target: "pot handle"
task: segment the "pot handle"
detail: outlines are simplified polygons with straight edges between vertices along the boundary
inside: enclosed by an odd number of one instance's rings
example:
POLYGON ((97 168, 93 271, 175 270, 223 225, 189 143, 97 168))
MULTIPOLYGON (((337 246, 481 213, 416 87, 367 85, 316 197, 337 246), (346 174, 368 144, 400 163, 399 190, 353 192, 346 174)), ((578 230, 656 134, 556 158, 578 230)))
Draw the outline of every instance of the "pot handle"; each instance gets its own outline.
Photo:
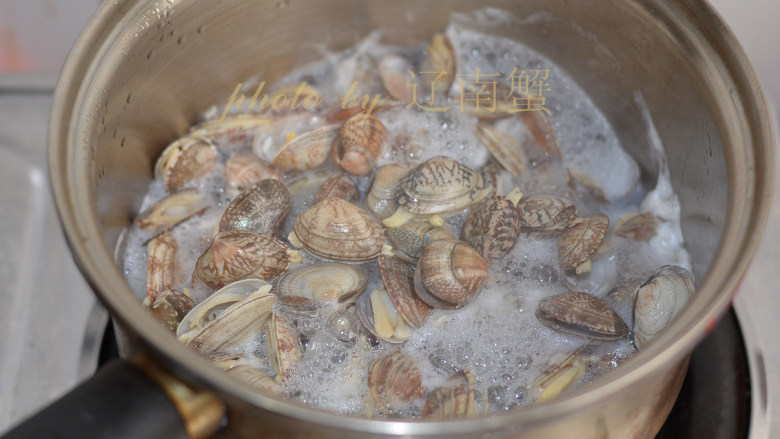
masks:
POLYGON ((204 439, 210 437, 224 425, 224 404, 211 393, 193 390, 142 355, 129 361, 115 360, 102 367, 96 374, 44 409, 3 435, 2 439, 88 438, 105 439, 177 438, 204 439))

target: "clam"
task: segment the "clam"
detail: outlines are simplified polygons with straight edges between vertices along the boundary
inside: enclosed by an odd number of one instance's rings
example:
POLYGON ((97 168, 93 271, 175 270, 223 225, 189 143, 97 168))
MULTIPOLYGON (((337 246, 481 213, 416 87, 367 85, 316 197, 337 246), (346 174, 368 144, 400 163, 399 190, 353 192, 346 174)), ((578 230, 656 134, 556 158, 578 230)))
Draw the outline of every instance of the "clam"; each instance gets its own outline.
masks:
POLYGON ((356 202, 360 198, 358 190, 354 182, 343 173, 339 173, 331 176, 324 182, 315 196, 315 204, 318 203, 326 198, 333 197, 342 199, 349 202, 356 202))
POLYGON ((565 198, 550 196, 528 196, 523 198, 519 201, 517 206, 521 221, 522 231, 544 234, 548 234, 559 233, 570 226, 576 218, 577 209, 575 205, 565 198))
POLYGON ((640 241, 648 241, 656 235, 658 220, 656 216, 651 213, 648 212, 644 213, 637 213, 624 215, 619 218, 614 228, 613 235, 640 241))
POLYGON ((215 352, 212 353, 201 354, 209 360, 212 364, 221 369, 226 370, 239 366, 250 366, 254 368, 268 367, 267 361, 263 358, 243 352, 215 352))
POLYGON ((235 281, 251 277, 263 279, 272 279, 283 273, 291 263, 300 262, 300 255, 294 251, 290 251, 284 243, 273 238, 251 232, 233 230, 218 233, 210 247, 201 255, 196 264, 195 273, 198 278, 207 285, 213 288, 218 288, 235 281))
POLYGON ((579 348, 559 361, 555 361, 551 367, 547 369, 533 381, 531 392, 537 402, 543 402, 552 399, 576 382, 584 375, 586 368, 586 364, 584 360, 579 354, 586 348, 584 346, 579 348))
POLYGON ((260 279, 246 279, 229 284, 217 291, 193 308, 183 317, 176 330, 176 337, 183 341, 187 342, 198 332, 212 321, 221 313, 231 306, 252 294, 258 292, 270 292, 272 288, 271 284, 260 279))
POLYGON ((377 169, 370 189, 366 197, 366 206, 369 211, 379 218, 384 219, 392 215, 397 206, 395 201, 398 184, 403 177, 407 174, 411 167, 409 164, 401 163, 395 163, 383 166, 377 169))
POLYGON ((383 84, 378 69, 378 65, 374 58, 367 54, 359 54, 350 60, 352 63, 352 81, 349 83, 355 85, 353 92, 354 96, 374 96, 383 92, 383 84))
POLYGON ((280 395, 282 394, 282 386, 267 374, 261 370, 247 365, 239 365, 226 370, 227 374, 232 376, 256 390, 273 394, 280 395))
POLYGON ((422 412, 422 417, 430 419, 458 419, 472 416, 477 414, 474 398, 474 380, 470 371, 459 371, 450 377, 447 386, 438 388, 428 394, 422 412))
POLYGON ((186 291, 182 292, 174 290, 166 290, 153 297, 149 296, 143 302, 144 307, 149 310, 156 319, 171 331, 175 332, 180 322, 190 310, 194 307, 194 303, 186 291))
POLYGON ((274 311, 267 325, 268 329, 267 334, 268 356, 273 365, 276 372, 277 381, 286 381, 292 371, 303 356, 303 348, 301 342, 300 337, 295 328, 292 321, 283 314, 274 311))
POLYGON ((388 292, 386 289, 374 289, 368 294, 364 294, 357 298, 356 306, 358 317, 364 328, 378 339, 388 343, 398 344, 402 343, 411 337, 413 328, 402 318, 392 301, 388 292))
POLYGON ((665 328, 682 310, 689 301, 695 290, 693 278, 689 271, 679 266, 666 265, 662 267, 643 284, 638 287, 635 292, 634 315, 634 325, 633 329, 635 346, 639 349, 643 348, 665 328))
POLYGON ((283 171, 303 171, 316 168, 325 162, 338 135, 341 129, 341 124, 330 124, 291 138, 282 146, 274 158, 272 163, 274 167, 283 171))
POLYGON ((466 208, 484 199, 490 192, 492 188, 486 184, 481 173, 477 172, 446 156, 436 156, 419 165, 406 174, 399 183, 397 201, 400 206, 394 215, 384 220, 384 224, 389 227, 398 227, 415 216, 428 216, 436 214, 444 216, 466 208))
POLYGON ((428 55, 423 61, 420 70, 423 73, 436 74, 436 76, 427 87, 433 94, 447 96, 456 75, 456 55, 452 44, 448 38, 441 34, 435 34, 432 39, 430 44, 427 48, 428 55))
POLYGON ((361 268, 356 266, 333 262, 322 262, 298 267, 282 275, 275 283, 275 291, 281 302, 299 308, 308 308, 315 307, 330 303, 349 303, 365 290, 367 283, 367 276, 361 268))
POLYGON ((192 181, 204 176, 210 172, 216 164, 218 159, 217 149, 212 141, 202 137, 190 136, 185 136, 171 143, 162 153, 155 166, 155 175, 163 181, 166 192, 172 192, 192 181))
POLYGON ((415 290, 418 296, 429 305, 435 308, 452 309, 463 306, 475 297, 487 277, 488 269, 487 264, 481 256, 472 248, 464 242, 452 239, 434 241, 425 248, 416 268, 414 276, 415 290))
POLYGON ((559 260, 564 271, 574 270, 581 271, 577 268, 588 262, 591 257, 600 246, 607 232, 609 224, 609 218, 603 214, 596 214, 588 217, 581 218, 579 223, 566 230, 560 235, 558 243, 559 256, 559 260))
POLYGON ((327 259, 351 261, 363 261, 372 259, 381 253, 384 243, 384 237, 381 225, 372 216, 362 209, 344 200, 337 198, 327 198, 300 214, 294 221, 294 232, 291 237, 291 242, 299 242, 310 252, 316 256, 327 259))
POLYGON ((528 166, 528 161, 521 145, 519 141, 507 133, 499 130, 490 125, 483 123, 478 123, 475 133, 481 142, 485 145, 497 162, 514 176, 518 177, 525 172, 528 166))
POLYGON ((521 225, 516 206, 523 194, 516 188, 505 197, 495 196, 484 201, 472 209, 466 217, 461 232, 461 238, 475 249, 489 264, 498 260, 508 253, 514 246, 519 236, 521 225))
POLYGON ((373 400, 381 410, 391 409, 400 402, 409 401, 424 395, 420 371, 408 355, 396 350, 377 358, 370 366, 368 376, 368 385, 370 394, 373 400))
POLYGON ((433 241, 443 239, 455 239, 454 235, 448 228, 435 226, 428 221, 412 220, 399 227, 386 230, 386 235, 393 247, 394 254, 405 261, 416 264, 422 254, 424 248, 433 241))
POLYGON ((557 136, 546 114, 541 111, 526 111, 519 113, 520 117, 529 135, 523 143, 523 147, 524 151, 530 160, 538 163, 550 161, 560 162, 562 159, 561 151, 557 141, 557 136))
POLYGON ((536 311, 536 317, 544 324, 557 331, 596 340, 607 341, 622 338, 628 333, 628 327, 614 310, 602 300, 590 294, 579 292, 570 292, 556 295, 540 301, 539 306, 536 311))
POLYGON ((387 55, 380 59, 378 63, 378 69, 384 88, 391 97, 405 104, 409 104, 414 102, 415 95, 414 89, 421 83, 414 73, 415 69, 411 63, 406 59, 397 55, 387 55))
POLYGON ((270 179, 281 180, 283 175, 269 164, 262 160, 252 153, 241 153, 231 156, 225 163, 224 179, 229 186, 243 190, 261 180, 270 179))
POLYGON ((175 238, 166 232, 163 233, 151 239, 147 245, 148 262, 147 279, 147 296, 150 300, 154 300, 162 292, 171 289, 174 283, 176 254, 177 250, 177 244, 175 238))
POLYGON ((231 230, 239 230, 252 232, 272 237, 278 234, 290 209, 290 195, 286 186, 278 180, 272 179, 266 179, 258 182, 241 192, 228 206, 223 214, 219 224, 219 233, 231 230))
POLYGON ((381 121, 371 115, 358 114, 346 121, 340 130, 340 138, 335 144, 333 151, 333 161, 345 171, 356 176, 366 176, 372 172, 376 164, 378 157, 382 154, 388 133, 381 121))
POLYGON ((135 225, 145 231, 153 235, 164 231, 168 231, 178 224, 190 218, 203 212, 207 209, 207 201, 205 196, 195 189, 185 189, 173 193, 156 202, 139 215, 135 221, 135 225))
POLYGON ((190 136, 207 138, 214 142, 219 147, 225 149, 237 149, 250 146, 255 132, 258 128, 270 125, 273 121, 271 117, 250 113, 229 114, 223 118, 210 120, 204 122, 192 128, 189 134, 190 136))
POLYGON ((237 347, 258 334, 266 323, 271 317, 271 311, 276 302, 276 296, 268 291, 258 290, 245 298, 229 306, 190 338, 187 344, 193 349, 202 353, 206 353, 222 351, 237 347))

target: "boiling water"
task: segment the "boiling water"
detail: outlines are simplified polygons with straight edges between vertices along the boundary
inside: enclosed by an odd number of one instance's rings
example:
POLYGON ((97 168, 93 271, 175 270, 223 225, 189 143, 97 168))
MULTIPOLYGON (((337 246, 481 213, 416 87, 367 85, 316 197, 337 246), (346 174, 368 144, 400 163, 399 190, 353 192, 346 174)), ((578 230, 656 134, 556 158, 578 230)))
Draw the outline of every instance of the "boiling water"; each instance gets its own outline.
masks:
MULTIPOLYGON (((662 265, 674 264, 690 268, 679 225, 679 205, 668 181, 669 171, 662 167, 656 187, 648 192, 639 185, 639 167, 621 148, 613 129, 587 96, 568 75, 545 58, 514 41, 497 39, 452 25, 445 32, 457 51, 459 75, 474 75, 475 71, 507 77, 515 70, 549 70, 549 89, 544 94, 566 168, 551 170, 583 176, 601 188, 609 203, 594 200, 593 193, 583 188, 573 191, 563 184, 535 190, 540 194, 568 196, 581 214, 606 213, 613 225, 623 213, 645 211, 662 218, 656 237, 645 243, 611 236, 612 249, 594 262, 590 274, 568 277, 558 266, 556 238, 533 239, 522 233, 512 252, 491 266, 489 277, 478 296, 464 308, 452 311, 438 310, 399 348, 413 358, 422 373, 426 392, 441 386, 454 371, 470 370, 475 378, 477 407, 481 412, 495 413, 532 403, 531 382, 557 359, 589 343, 578 337, 563 335, 541 324, 534 314, 540 299, 571 290, 587 291, 604 299, 630 326, 632 302, 631 292, 612 288, 643 280, 662 265)), ((336 412, 385 416, 418 416, 423 403, 421 398, 391 413, 378 413, 371 407, 366 381, 370 363, 380 355, 398 347, 368 338, 354 314, 328 308, 306 315, 294 312, 306 348, 303 359, 284 385, 291 398, 336 412), (334 319, 342 319, 342 325, 333 325, 334 319)), ((436 155, 448 155, 475 169, 485 164, 491 156, 473 133, 477 119, 459 110, 456 79, 448 103, 451 109, 444 113, 398 108, 376 113, 393 137, 390 143, 403 145, 381 156, 379 165, 404 160, 418 163, 436 155)), ((207 246, 224 209, 237 192, 225 186, 221 163, 207 176, 192 184, 210 196, 212 206, 202 215, 182 223, 170 232, 178 243, 176 288, 190 288, 196 303, 214 291, 191 279, 195 262, 207 246)), ((379 45, 379 34, 373 34, 350 51, 325 56, 323 61, 298 69, 280 82, 291 84, 307 81, 328 99, 324 105, 333 104, 348 91, 357 57, 396 53, 417 61, 425 55, 425 45, 401 49, 379 45)), ((312 205, 318 186, 338 169, 330 163, 301 175, 284 177, 294 201, 279 238, 286 237, 296 216, 312 205)), ((582 353, 589 366, 585 376, 575 387, 621 364, 634 350, 628 340, 589 344, 582 353)), ((146 233, 133 227, 128 235, 123 265, 132 289, 142 298, 146 290, 146 233)), ((290 131, 301 133, 326 123, 322 115, 309 115, 291 119, 275 131, 255 139, 253 152, 270 161, 290 131)), ((538 163, 533 162, 523 177, 516 178, 503 170, 499 176, 502 195, 516 185, 525 191, 538 163)), ((264 358, 266 346, 262 333, 240 349, 248 355, 264 358)), ((525 128, 512 117, 496 122, 497 127, 517 137, 526 136, 525 128)), ((382 286, 375 260, 361 265, 370 278, 366 293, 382 286)), ((166 194, 158 180, 151 185, 143 209, 166 194)), ((458 236, 464 214, 448 219, 447 224, 458 236)), ((358 180, 362 203, 371 181, 367 176, 358 180)), ((304 264, 319 262, 316 258, 304 252, 304 264)))

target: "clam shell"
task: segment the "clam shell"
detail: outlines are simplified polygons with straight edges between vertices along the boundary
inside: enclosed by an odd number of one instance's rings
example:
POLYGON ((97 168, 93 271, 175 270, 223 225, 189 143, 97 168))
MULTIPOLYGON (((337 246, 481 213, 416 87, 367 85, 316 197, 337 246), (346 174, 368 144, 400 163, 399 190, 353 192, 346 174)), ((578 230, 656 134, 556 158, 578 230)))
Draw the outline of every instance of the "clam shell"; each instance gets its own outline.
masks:
POLYGON ((400 258, 408 262, 416 264, 422 254, 424 248, 433 241, 441 239, 455 239, 454 234, 448 229, 444 227, 437 227, 426 221, 410 221, 397 228, 387 229, 385 233, 393 248, 393 252, 400 258))
POLYGON ((412 169, 399 183, 397 203, 416 215, 449 214, 468 207, 484 199, 490 191, 483 180, 481 173, 475 171, 446 156, 436 156, 412 169))
POLYGON ((256 292, 269 292, 272 287, 269 283, 259 279, 244 279, 225 286, 207 298, 189 311, 182 319, 177 328, 176 333, 176 337, 186 342, 190 340, 192 336, 209 323, 229 307, 256 292))
POLYGON ((484 201, 472 209, 465 219, 461 232, 461 238, 475 249, 489 264, 498 260, 508 253, 514 246, 519 236, 521 226, 516 207, 513 202, 501 196, 494 196, 484 201))
POLYGON ((635 292, 634 315, 634 341, 637 348, 642 349, 666 327, 682 310, 689 301, 695 290, 693 278, 688 270, 677 266, 668 265, 662 267, 643 284, 638 287, 635 292))
POLYGON ((297 136, 290 140, 282 146, 274 158, 272 163, 274 167, 286 172, 291 171, 303 171, 316 168, 325 162, 338 135, 341 129, 341 124, 333 124, 318 128, 303 134, 297 136))
POLYGON ((329 197, 340 198, 349 202, 356 202, 360 198, 358 190, 354 182, 342 172, 331 176, 324 182, 315 196, 315 204, 329 197))
POLYGON ((301 308, 307 308, 319 306, 330 303, 349 303, 365 290, 367 283, 367 276, 361 268, 356 266, 333 262, 322 262, 298 267, 282 275, 275 283, 275 291, 282 303, 301 308))
POLYGON ((282 394, 282 386, 266 373, 259 369, 246 365, 238 365, 227 370, 226 373, 232 376, 256 390, 273 394, 280 395, 282 394))
POLYGON ((402 262, 397 258, 380 255, 378 259, 381 276, 388 294, 400 316, 411 326, 415 328, 421 327, 425 322, 431 312, 431 308, 424 302, 417 297, 414 292, 414 271, 412 267, 402 262))
POLYGON ((185 136, 171 143, 162 153, 155 166, 155 175, 163 181, 166 192, 172 192, 192 181, 208 174, 216 164, 218 159, 217 149, 213 142, 202 137, 185 136))
POLYGON ((541 301, 536 311, 536 317, 544 324, 557 331, 584 337, 594 340, 600 340, 605 341, 614 340, 624 337, 628 332, 628 327, 614 310, 602 300, 592 295, 581 292, 570 292, 556 295, 541 301))
POLYGON ((172 332, 176 332, 179 323, 194 306, 192 299, 186 293, 174 290, 165 290, 153 298, 148 297, 144 300, 143 304, 146 309, 150 311, 155 318, 172 332))
POLYGON ((376 165, 377 159, 382 153, 388 134, 387 130, 379 120, 372 116, 358 114, 346 121, 340 131, 340 140, 336 142, 333 151, 334 162, 348 173, 358 176, 365 176, 371 173, 376 165))
MULTIPOLYGON (((378 63, 378 68, 382 83, 389 96, 406 104, 414 103, 414 95, 413 88, 410 84, 420 85, 420 81, 417 75, 413 74, 415 70, 414 66, 406 59, 397 55, 387 55, 380 59, 378 63)), ((417 87, 419 93, 421 88, 417 87)))
POLYGON ((161 293, 172 288, 174 284, 176 252, 178 247, 176 240, 166 232, 163 233, 151 239, 147 245, 148 264, 147 277, 147 297, 153 300, 161 293))
POLYGON ((543 402, 554 398, 580 379, 584 375, 586 368, 586 364, 583 360, 580 355, 586 346, 582 346, 561 360, 556 362, 533 381, 531 389, 531 393, 537 402, 543 402))
POLYGON ((452 309, 463 306, 475 297, 487 277, 488 269, 487 264, 481 256, 472 248, 464 242, 451 239, 433 241, 424 250, 414 274, 415 290, 418 296, 429 305, 435 308, 452 309))
POLYGON ((477 414, 474 398, 474 380, 470 371, 460 371, 450 377, 447 386, 438 388, 428 394, 422 412, 422 417, 429 419, 458 419, 472 416, 477 414))
POLYGON ((505 132, 497 129, 490 125, 480 122, 474 132, 481 142, 485 145, 497 162, 514 176, 518 177, 525 172, 528 166, 528 162, 520 142, 505 132))
POLYGON ((283 314, 274 312, 271 319, 267 324, 268 328, 267 335, 268 356, 271 362, 274 366, 277 378, 284 382, 288 379, 291 372, 303 356, 303 348, 301 342, 300 337, 295 328, 292 321, 283 314))
POLYGON ((218 146, 223 149, 237 149, 250 146, 255 132, 258 128, 272 124, 273 119, 269 117, 251 113, 241 113, 226 116, 222 119, 215 119, 206 121, 192 128, 189 135, 191 136, 208 138, 218 146))
POLYGON ((406 322, 401 316, 390 297, 389 293, 384 289, 374 289, 368 294, 363 294, 359 296, 356 302, 356 306, 358 317, 364 328, 378 339, 388 343, 398 344, 402 343, 411 337, 411 329, 406 322))
POLYGON ((382 227, 372 216, 362 209, 344 200, 337 198, 327 198, 301 213, 294 221, 294 230, 298 238, 308 251, 321 258, 350 261, 362 261, 371 259, 379 255, 383 248, 384 238, 382 227))
POLYGON ((229 186, 243 190, 261 180, 270 179, 281 180, 283 175, 269 164, 262 160, 252 153, 241 153, 231 156, 225 163, 224 179, 229 186))
POLYGON ((271 317, 271 311, 276 302, 276 296, 268 291, 260 290, 233 304, 218 315, 193 336, 187 344, 193 349, 202 353, 208 353, 222 351, 237 347, 260 332, 265 324, 271 317))
POLYGON ((173 193, 156 202, 140 214, 135 221, 135 225, 145 231, 153 235, 161 232, 170 230, 178 224, 190 218, 203 212, 207 209, 208 204, 205 196, 196 189, 184 189, 173 193))
POLYGON ((290 263, 287 245, 273 238, 251 232, 231 230, 218 234, 209 248, 201 255, 196 264, 195 273, 198 278, 207 285, 213 288, 220 288, 229 283, 250 277, 264 279, 272 279, 283 273, 290 263))
POLYGON ((374 402, 382 409, 392 409, 395 404, 404 401, 408 401, 424 395, 420 371, 409 356, 399 351, 393 351, 376 359, 369 368, 368 379, 369 392, 374 402))
POLYGON ((520 118, 527 129, 533 142, 524 142, 523 145, 524 150, 529 159, 536 162, 553 161, 560 162, 562 159, 562 154, 557 141, 557 136, 546 114, 541 111, 526 111, 520 113, 520 118))
POLYGON ((396 208, 396 193, 400 180, 408 173, 411 168, 410 164, 400 163, 396 163, 383 166, 377 169, 370 189, 366 197, 366 206, 368 210, 380 219, 384 219, 392 215, 396 208))
POLYGON ((424 72, 435 73, 440 76, 432 76, 430 81, 426 84, 426 88, 429 94, 432 88, 433 94, 447 96, 456 76, 456 63, 457 59, 453 45, 447 37, 441 34, 435 34, 432 39, 430 44, 427 48, 428 55, 423 61, 419 72, 424 72))
POLYGON ((286 186, 278 180, 267 179, 259 181, 240 193, 227 207, 219 223, 219 231, 240 230, 252 232, 272 237, 278 234, 290 209, 290 195, 286 186))
POLYGON ((565 198, 550 196, 527 196, 520 200, 517 207, 520 218, 523 231, 544 233, 545 234, 558 233, 567 228, 571 225, 572 221, 576 219, 577 210, 575 205, 565 198))
POLYGON ((597 214, 588 217, 582 218, 581 222, 564 231, 560 236, 558 242, 559 260, 564 271, 572 270, 576 268, 581 264, 589 260, 601 244, 608 230, 609 224, 609 218, 603 214, 597 214))
POLYGON ((653 238, 656 234, 658 222, 658 218, 650 212, 637 214, 621 217, 615 226, 613 233, 614 235, 639 241, 648 241, 653 238))

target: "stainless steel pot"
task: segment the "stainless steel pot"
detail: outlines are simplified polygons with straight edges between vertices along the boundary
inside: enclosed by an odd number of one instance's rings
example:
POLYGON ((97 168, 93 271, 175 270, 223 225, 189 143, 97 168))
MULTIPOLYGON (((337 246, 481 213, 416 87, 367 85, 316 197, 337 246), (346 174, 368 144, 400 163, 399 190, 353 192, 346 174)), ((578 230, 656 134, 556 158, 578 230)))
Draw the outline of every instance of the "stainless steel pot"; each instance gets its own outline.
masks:
MULTIPOLYGON (((228 406, 228 424, 223 437, 429 437, 652 437, 659 429, 678 394, 690 351, 727 309, 757 245, 769 206, 773 157, 772 137, 764 99, 747 59, 726 26, 705 2, 693 0, 611 0, 589 1, 543 0, 473 2, 461 1, 361 1, 130 0, 105 2, 86 28, 69 57, 56 92, 50 127, 50 172, 58 210, 77 263, 95 291, 126 333, 130 355, 141 352, 193 388, 204 389, 228 406), (258 77, 271 83, 291 68, 320 57, 320 48, 338 50, 350 46, 374 29, 382 29, 387 42, 404 45, 422 42, 445 26, 451 12, 466 12, 491 6, 508 12, 500 18, 472 26, 484 32, 519 39, 566 69, 592 97, 611 122, 625 147, 642 164, 645 181, 652 182, 656 174, 647 123, 637 102, 643 98, 668 156, 674 189, 680 197, 683 234, 692 258, 698 290, 691 304, 659 338, 616 371, 571 394, 548 403, 499 416, 454 422, 418 422, 384 421, 334 415, 249 391, 178 343, 143 310, 115 262, 125 229, 134 216, 151 178, 153 163, 163 147, 188 128, 209 105, 227 100, 237 83, 258 77)), ((203 435, 213 426, 214 410, 193 417, 204 424, 203 435)))

